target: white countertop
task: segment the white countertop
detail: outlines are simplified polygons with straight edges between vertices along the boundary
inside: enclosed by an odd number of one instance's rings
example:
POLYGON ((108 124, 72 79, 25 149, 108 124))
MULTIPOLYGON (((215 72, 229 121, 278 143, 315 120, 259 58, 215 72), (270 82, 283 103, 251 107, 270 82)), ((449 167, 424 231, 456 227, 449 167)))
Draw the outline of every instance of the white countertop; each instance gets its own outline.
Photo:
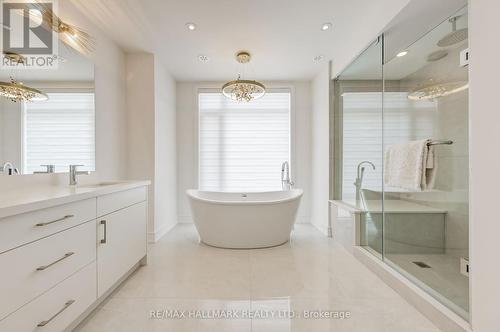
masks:
POLYGON ((0 192, 0 218, 28 212, 49 207, 104 195, 143 186, 150 185, 150 181, 115 181, 108 184, 105 181, 100 184, 86 184, 74 186, 36 186, 4 191, 0 192))
POLYGON ((382 207, 382 200, 363 200, 358 202, 338 200, 331 200, 330 202, 343 208, 351 212, 358 213, 433 213, 447 213, 447 211, 404 200, 385 200, 382 207))

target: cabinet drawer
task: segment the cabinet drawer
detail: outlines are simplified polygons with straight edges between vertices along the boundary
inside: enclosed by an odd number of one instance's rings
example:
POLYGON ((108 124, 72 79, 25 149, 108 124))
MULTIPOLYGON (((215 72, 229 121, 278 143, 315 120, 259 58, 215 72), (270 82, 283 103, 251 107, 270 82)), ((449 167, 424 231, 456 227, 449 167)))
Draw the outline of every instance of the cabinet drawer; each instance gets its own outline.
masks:
POLYGON ((0 319, 1 319, 46 291, 96 259, 96 224, 94 220, 83 224, 10 251, 0 254, 0 266, 2 266, 2 280, 0 284, 0 319))
POLYGON ((135 204, 147 200, 147 187, 139 187, 132 189, 128 190, 109 194, 101 196, 97 198, 97 216, 99 217, 135 204))
POLYGON ((27 243, 34 241, 95 218, 96 216, 96 198, 79 201, 44 209, 17 215, 0 219, 0 253, 1 253, 27 243))
POLYGON ((24 306, 4 319, 0 321, 0 331, 29 331, 58 332, 62 331, 81 315, 96 299, 96 265, 94 261, 81 270, 45 293, 24 306), (44 325, 43 327, 37 326, 40 324, 44 325))

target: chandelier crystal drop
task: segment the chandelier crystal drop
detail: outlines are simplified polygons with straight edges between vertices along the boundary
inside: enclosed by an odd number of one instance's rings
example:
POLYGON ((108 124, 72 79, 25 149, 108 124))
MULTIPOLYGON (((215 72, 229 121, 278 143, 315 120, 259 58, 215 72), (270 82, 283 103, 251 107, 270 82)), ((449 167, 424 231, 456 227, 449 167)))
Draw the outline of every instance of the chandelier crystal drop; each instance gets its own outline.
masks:
POLYGON ((434 100, 434 99, 446 96, 465 90, 469 87, 468 82, 464 81, 459 81, 455 82, 451 82, 436 84, 411 91, 408 95, 408 99, 413 100, 434 100))
MULTIPOLYGON (((238 75, 238 78, 236 80, 230 81, 224 84, 222 88, 223 95, 232 100, 239 102, 249 102, 256 99, 260 98, 265 95, 266 90, 265 86, 261 83, 257 81, 253 80, 249 80, 241 79, 241 75, 238 75)), ((245 64, 249 62, 251 57, 248 52, 239 52, 236 56, 236 61, 242 64, 245 64)))

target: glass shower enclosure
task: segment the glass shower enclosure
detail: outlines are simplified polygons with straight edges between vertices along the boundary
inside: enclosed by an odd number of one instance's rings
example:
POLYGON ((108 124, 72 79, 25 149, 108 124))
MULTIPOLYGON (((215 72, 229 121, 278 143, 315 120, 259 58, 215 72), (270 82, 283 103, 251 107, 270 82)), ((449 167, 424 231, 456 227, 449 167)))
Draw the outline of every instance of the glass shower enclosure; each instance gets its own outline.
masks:
POLYGON ((468 320, 469 304, 468 257, 469 192, 468 177, 469 172, 468 125, 467 9, 463 8, 436 27, 402 49, 394 50, 390 36, 380 36, 349 66, 334 80, 333 135, 333 164, 332 199, 343 202, 356 210, 359 217, 359 234, 361 246, 402 274, 462 317, 468 320))

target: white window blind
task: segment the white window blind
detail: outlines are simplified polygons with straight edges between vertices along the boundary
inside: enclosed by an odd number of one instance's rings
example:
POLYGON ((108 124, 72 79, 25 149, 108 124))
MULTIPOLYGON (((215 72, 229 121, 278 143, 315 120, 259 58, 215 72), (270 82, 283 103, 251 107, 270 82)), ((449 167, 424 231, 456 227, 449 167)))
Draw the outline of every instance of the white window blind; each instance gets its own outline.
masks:
POLYGON ((432 101, 412 101, 407 98, 408 92, 385 92, 383 102, 381 92, 347 92, 342 95, 343 101, 343 177, 342 200, 351 200, 355 199, 355 188, 354 184, 356 177, 357 165, 362 161, 368 160, 375 164, 376 170, 372 171, 370 167, 365 165, 366 169, 363 181, 363 188, 382 190, 383 150, 389 145, 433 137, 436 112, 436 104, 432 101), (384 107, 384 112, 382 118, 382 102, 384 107))
POLYGON ((281 163, 290 159, 290 92, 268 92, 263 98, 247 103, 239 103, 228 99, 220 93, 202 92, 199 95, 199 186, 201 190, 233 192, 248 191, 264 191, 281 190, 281 163))
POLYGON ((81 170, 95 171, 95 140, 94 93, 72 93, 48 93, 49 101, 24 104, 24 124, 24 173, 30 173, 45 169, 39 165, 48 164, 55 164, 56 172, 67 171, 69 165, 74 164, 84 165, 81 170))

